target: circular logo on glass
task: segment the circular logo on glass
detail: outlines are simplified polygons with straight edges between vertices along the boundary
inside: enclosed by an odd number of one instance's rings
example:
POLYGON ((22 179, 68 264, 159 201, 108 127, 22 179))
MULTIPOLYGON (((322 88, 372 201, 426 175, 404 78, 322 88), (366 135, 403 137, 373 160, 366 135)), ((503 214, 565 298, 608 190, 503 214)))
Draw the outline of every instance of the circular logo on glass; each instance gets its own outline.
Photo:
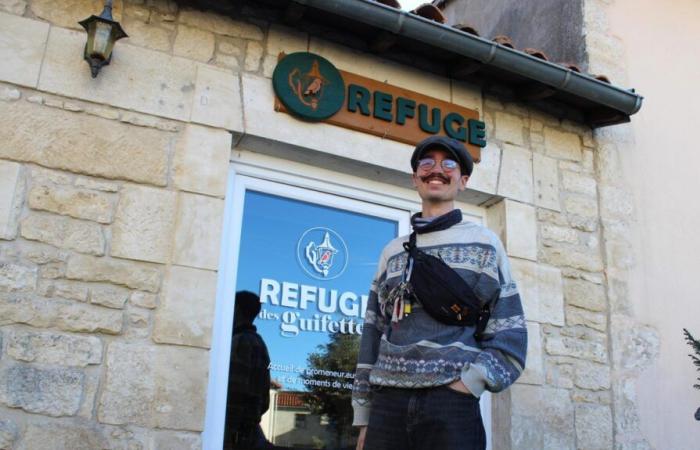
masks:
POLYGON ((307 230, 303 233, 297 244, 297 258, 299 263, 305 272, 312 277, 321 280, 331 280, 337 278, 342 275, 346 268, 348 263, 349 255, 346 244, 340 235, 331 229, 323 227, 315 227, 307 230))
POLYGON ((279 61, 273 73, 273 85, 276 95, 289 112, 303 119, 311 121, 318 121, 326 119, 335 114, 343 106, 345 99, 345 88, 344 81, 339 71, 326 59, 312 53, 298 52, 287 55, 279 61))

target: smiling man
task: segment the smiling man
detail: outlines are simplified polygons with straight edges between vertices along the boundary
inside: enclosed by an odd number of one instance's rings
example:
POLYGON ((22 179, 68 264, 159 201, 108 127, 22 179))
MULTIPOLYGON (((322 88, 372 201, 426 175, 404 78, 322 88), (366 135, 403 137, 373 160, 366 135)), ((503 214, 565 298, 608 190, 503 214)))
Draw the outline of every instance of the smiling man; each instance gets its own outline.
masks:
POLYGON ((525 320, 517 288, 511 277, 507 257, 499 238, 485 227, 462 219, 462 212, 453 206, 458 193, 465 189, 473 168, 472 158, 460 142, 446 137, 432 136, 418 144, 412 156, 413 182, 422 201, 422 211, 412 217, 413 234, 392 240, 383 250, 371 289, 365 320, 353 391, 354 425, 361 428, 356 449, 363 450, 480 450, 486 448, 486 436, 479 408, 479 398, 484 391, 498 392, 510 386, 524 370, 527 342, 525 320))

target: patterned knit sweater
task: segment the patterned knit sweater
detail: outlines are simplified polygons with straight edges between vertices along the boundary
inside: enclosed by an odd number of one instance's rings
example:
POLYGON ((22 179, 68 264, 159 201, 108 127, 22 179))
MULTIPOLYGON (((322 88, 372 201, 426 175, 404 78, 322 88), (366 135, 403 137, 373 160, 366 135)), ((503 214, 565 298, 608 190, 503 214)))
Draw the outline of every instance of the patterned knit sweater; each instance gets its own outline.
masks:
POLYGON ((355 426, 367 425, 371 403, 371 385, 411 388, 421 388, 445 385, 460 379, 477 398, 486 390, 497 392, 507 388, 518 378, 525 366, 527 335, 522 306, 516 286, 512 279, 506 254, 498 237, 485 227, 468 221, 463 221, 447 229, 417 235, 417 246, 426 252, 440 257, 463 277, 483 304, 490 302, 492 312, 482 340, 478 342, 473 338, 474 328, 447 325, 435 320, 419 305, 413 305, 412 313, 395 323, 380 311, 392 311, 391 305, 386 305, 389 293, 401 280, 408 256, 401 245, 409 239, 405 236, 394 239, 384 248, 369 296, 352 396, 355 426))

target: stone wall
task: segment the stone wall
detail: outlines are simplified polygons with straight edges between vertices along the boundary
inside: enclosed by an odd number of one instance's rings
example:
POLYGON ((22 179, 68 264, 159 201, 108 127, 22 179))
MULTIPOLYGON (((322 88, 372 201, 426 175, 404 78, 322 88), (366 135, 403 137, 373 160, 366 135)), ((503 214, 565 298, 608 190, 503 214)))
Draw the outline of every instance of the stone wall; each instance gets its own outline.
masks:
POLYGON ((374 179, 378 173, 407 184, 409 146, 325 124, 308 124, 272 110, 271 77, 279 52, 312 51, 328 58, 338 67, 479 110, 487 124, 490 140, 463 200, 486 202, 489 225, 501 235, 522 293, 530 336, 527 370, 511 390, 494 396, 495 449, 605 449, 613 446, 613 433, 627 433, 615 408, 626 391, 611 369, 627 347, 616 346, 625 312, 623 277, 614 269, 627 263, 627 251, 620 239, 628 213, 622 190, 613 183, 618 169, 611 147, 618 140, 518 105, 483 96, 476 87, 434 76, 255 18, 245 22, 182 7, 169 0, 115 1, 115 14, 131 37, 116 44, 113 60, 94 81, 81 57, 85 36, 75 22, 101 10, 98 1, 0 0, 0 101, 0 312, 0 448, 25 449, 189 449, 201 447, 226 180, 233 133, 236 152, 257 151, 374 179))
POLYGON ((118 43, 113 60, 94 81, 81 55, 86 36, 76 22, 101 10, 101 1, 4 1, 0 1, 0 172, 0 449, 193 449, 201 446, 222 220, 232 133, 242 131, 238 70, 262 71, 263 30, 257 25, 231 21, 180 8, 172 1, 115 2, 115 17, 123 23, 131 38, 118 43))
MULTIPOLYGON (((606 264, 606 286, 609 302, 610 345, 612 373, 612 399, 614 431, 614 448, 621 450, 633 449, 640 450, 652 448, 645 438, 644 430, 640 426, 635 383, 641 372, 651 366, 658 357, 660 341, 658 330, 637 320, 635 309, 641 302, 630 295, 630 277, 632 269, 637 265, 632 241, 635 231, 637 214, 634 210, 634 199, 630 187, 625 183, 624 170, 621 161, 621 153, 636 153, 633 130, 630 124, 598 130, 595 135, 599 150, 596 156, 598 168, 600 214, 601 218, 603 254, 606 264)), ((586 0, 584 7, 586 46, 590 70, 594 73, 604 73, 617 83, 628 86, 625 46, 619 36, 611 29, 607 12, 614 1, 586 0)))

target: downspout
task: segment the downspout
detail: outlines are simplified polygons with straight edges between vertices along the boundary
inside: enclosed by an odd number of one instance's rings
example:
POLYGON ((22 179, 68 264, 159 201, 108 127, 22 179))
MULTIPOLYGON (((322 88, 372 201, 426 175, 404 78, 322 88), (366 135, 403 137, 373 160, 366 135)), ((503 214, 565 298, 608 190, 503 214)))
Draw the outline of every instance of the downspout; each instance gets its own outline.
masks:
POLYGON ((369 0, 291 0, 291 1, 334 14, 359 22, 476 60, 488 65, 523 76, 567 93, 599 103, 628 115, 634 115, 641 107, 643 97, 629 90, 623 89, 555 64, 506 47, 496 43, 391 7, 369 0))

